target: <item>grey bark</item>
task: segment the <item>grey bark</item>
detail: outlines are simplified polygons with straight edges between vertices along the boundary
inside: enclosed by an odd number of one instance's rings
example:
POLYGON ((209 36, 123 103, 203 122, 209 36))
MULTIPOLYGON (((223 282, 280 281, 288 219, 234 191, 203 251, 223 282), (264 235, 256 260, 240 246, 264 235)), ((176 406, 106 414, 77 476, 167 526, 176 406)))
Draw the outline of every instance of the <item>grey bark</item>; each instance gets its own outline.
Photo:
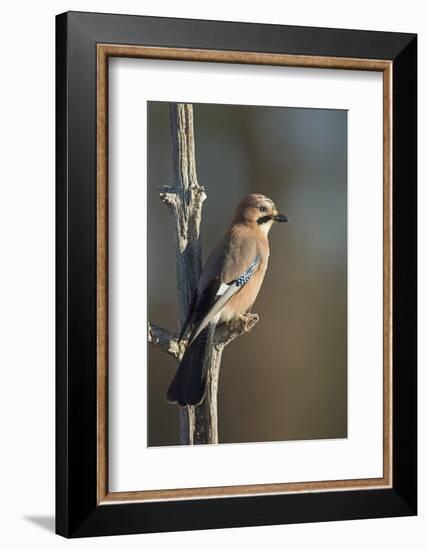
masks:
MULTIPOLYGON (((178 311, 180 328, 184 324, 193 294, 198 283, 201 267, 200 225, 202 212, 202 206, 206 196, 204 188, 198 184, 194 146, 193 119, 193 106, 186 104, 171 104, 170 113, 173 159, 174 187, 165 186, 160 194, 161 201, 168 207, 173 222, 176 253, 176 274, 178 311)), ((180 443, 185 444, 193 444, 194 424, 194 411, 191 406, 180 410, 180 443)))
MULTIPOLYGON (((197 286, 202 267, 201 258, 200 229, 203 202, 206 198, 205 189, 199 185, 197 178, 193 124, 193 108, 191 104, 171 104, 171 130, 173 155, 174 187, 164 186, 160 193, 161 200, 168 208, 173 222, 176 253, 176 273, 178 309, 180 328, 184 324, 193 294, 197 286)), ((238 336, 251 330, 258 320, 258 315, 252 314, 227 326, 223 325, 216 330, 213 346, 201 360, 206 362, 207 382, 207 391, 203 403, 196 407, 180 408, 180 443, 186 444, 218 443, 218 425, 217 406, 218 384, 221 360, 224 347, 238 336)), ((169 354, 179 361, 185 349, 184 343, 178 344, 177 335, 149 323, 148 332, 148 341, 155 347, 169 354)))

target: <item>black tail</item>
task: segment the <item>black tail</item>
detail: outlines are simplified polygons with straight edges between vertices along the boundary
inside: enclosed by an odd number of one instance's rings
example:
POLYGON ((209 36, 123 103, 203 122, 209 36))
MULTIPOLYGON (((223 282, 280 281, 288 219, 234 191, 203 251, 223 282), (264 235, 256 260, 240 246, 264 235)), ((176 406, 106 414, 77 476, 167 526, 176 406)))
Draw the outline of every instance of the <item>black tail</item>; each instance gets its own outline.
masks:
POLYGON ((178 403, 179 406, 196 405, 200 404, 203 400, 205 396, 206 384, 206 373, 204 367, 204 359, 211 345, 215 329, 215 325, 209 327, 202 331, 190 346, 186 350, 178 367, 174 377, 167 391, 167 400, 172 403, 178 403))

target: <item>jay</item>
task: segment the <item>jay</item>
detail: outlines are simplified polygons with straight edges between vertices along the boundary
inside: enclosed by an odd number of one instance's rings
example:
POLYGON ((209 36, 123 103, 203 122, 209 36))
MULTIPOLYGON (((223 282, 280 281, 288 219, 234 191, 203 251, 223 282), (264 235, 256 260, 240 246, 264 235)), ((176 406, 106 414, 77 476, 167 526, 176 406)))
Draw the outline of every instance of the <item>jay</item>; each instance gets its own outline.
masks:
POLYGON ((241 318, 250 312, 260 289, 267 269, 269 254, 268 234, 274 222, 288 222, 287 216, 279 213, 273 201, 262 194, 253 193, 246 196, 238 206, 226 234, 210 254, 204 266, 184 324, 179 337, 179 342, 187 338, 187 347, 167 392, 167 400, 180 406, 198 405, 204 400, 206 385, 206 372, 204 372, 204 358, 212 343, 216 326, 241 318))

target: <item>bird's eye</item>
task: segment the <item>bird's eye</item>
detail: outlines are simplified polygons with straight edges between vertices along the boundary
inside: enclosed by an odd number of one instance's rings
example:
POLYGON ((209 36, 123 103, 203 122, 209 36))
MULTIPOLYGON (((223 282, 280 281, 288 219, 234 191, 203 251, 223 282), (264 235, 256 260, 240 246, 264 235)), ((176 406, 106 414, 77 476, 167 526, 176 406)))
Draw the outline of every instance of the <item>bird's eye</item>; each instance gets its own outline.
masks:
POLYGON ((267 208, 263 206, 261 206, 260 208, 259 206, 259 211, 262 212, 266 212, 267 210, 267 208))

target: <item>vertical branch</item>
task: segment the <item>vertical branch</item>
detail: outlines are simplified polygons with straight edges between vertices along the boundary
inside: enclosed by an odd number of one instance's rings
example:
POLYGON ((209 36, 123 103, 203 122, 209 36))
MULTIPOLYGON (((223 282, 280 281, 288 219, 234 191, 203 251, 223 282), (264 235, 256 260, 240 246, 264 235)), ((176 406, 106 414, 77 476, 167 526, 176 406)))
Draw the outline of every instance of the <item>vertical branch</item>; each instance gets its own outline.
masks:
MULTIPOLYGON (((197 181, 193 126, 193 106, 188 104, 171 104, 170 110, 173 157, 174 187, 165 187, 161 193, 161 200, 168 206, 174 225, 176 256, 178 312, 180 328, 184 324, 193 294, 197 286, 201 270, 201 248, 199 239, 202 208, 206 195, 204 189, 197 181)), ((180 409, 180 440, 182 444, 193 444, 195 417, 193 408, 180 409)))
POLYGON ((203 403, 195 408, 195 421, 194 444, 200 444, 206 443, 217 444, 218 442, 218 385, 221 361, 224 344, 214 345, 205 359, 208 363, 207 368, 206 395, 203 403))
POLYGON ((259 318, 257 314, 248 314, 248 315, 236 320, 232 323, 219 325, 216 330, 213 344, 207 355, 204 359, 207 376, 206 385, 206 395, 203 403, 195 408, 195 418, 193 442, 195 444, 209 443, 214 444, 218 444, 218 388, 220 369, 223 351, 228 344, 240 336, 251 331, 258 322, 259 318))
POLYGON ((193 293, 198 283, 201 270, 201 248, 199 239, 202 210, 202 206, 206 196, 204 188, 200 186, 197 179, 193 125, 193 106, 188 104, 170 104, 171 128, 173 152, 174 188, 165 188, 165 193, 161 194, 162 200, 170 206, 175 228, 177 263, 177 278, 180 325, 184 323, 193 293))

